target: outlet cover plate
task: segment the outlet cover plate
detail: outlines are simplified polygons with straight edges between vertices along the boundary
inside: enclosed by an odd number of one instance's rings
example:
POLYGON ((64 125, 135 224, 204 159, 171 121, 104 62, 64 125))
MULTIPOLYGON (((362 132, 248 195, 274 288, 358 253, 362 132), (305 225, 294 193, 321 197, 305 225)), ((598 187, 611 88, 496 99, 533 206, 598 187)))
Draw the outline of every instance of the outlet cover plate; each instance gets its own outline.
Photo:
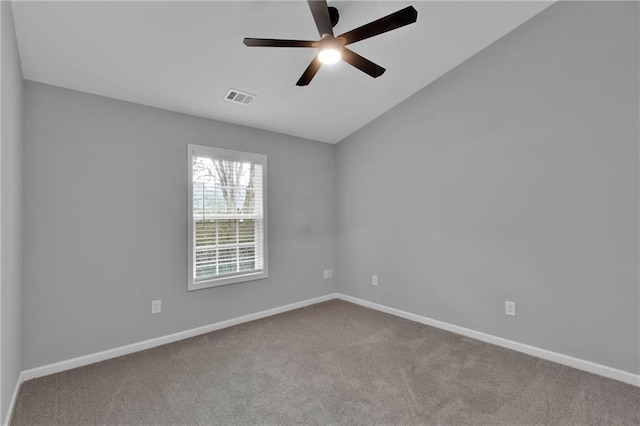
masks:
POLYGON ((516 316, 516 303, 512 301, 505 301, 505 315, 512 316, 516 316))

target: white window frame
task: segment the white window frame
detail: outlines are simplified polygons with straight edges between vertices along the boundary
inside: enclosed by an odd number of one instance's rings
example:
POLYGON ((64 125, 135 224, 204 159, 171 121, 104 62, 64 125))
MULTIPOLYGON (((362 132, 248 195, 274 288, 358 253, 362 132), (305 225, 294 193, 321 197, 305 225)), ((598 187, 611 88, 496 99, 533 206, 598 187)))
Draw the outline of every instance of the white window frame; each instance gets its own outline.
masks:
POLYGON ((268 278, 267 209, 267 155, 198 145, 188 144, 188 291, 221 286, 268 278), (193 214, 193 157, 203 156, 230 161, 246 161, 262 165, 262 202, 263 222, 262 226, 263 232, 263 269, 259 271, 248 272, 199 281, 194 281, 195 273, 195 230, 193 214))

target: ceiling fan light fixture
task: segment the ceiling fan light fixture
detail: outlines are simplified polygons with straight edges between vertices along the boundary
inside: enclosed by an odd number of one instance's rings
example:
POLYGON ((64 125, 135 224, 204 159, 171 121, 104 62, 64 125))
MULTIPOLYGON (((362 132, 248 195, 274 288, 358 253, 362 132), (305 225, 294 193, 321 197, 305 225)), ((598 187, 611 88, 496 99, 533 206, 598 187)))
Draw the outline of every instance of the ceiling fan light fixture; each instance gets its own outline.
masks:
POLYGON ((342 56, 341 51, 337 49, 333 48, 327 48, 319 51, 318 58, 323 64, 334 64, 340 61, 342 56))
POLYGON ((334 64, 341 60, 342 55, 342 51, 343 45, 342 40, 335 38, 331 35, 325 34, 319 43, 319 49, 318 58, 321 63, 326 64, 334 64))

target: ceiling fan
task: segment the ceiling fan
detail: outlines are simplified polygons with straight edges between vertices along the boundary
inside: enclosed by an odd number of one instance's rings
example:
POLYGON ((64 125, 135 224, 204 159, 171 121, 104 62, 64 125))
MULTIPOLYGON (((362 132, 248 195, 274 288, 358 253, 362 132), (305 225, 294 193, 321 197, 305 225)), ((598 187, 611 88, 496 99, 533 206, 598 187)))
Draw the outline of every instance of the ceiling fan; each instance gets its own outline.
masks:
POLYGON ((417 11, 412 5, 396 12, 335 37, 333 32, 333 28, 339 20, 339 13, 335 7, 328 7, 326 0, 307 0, 321 39, 317 41, 302 40, 245 38, 243 41, 246 46, 253 47, 290 47, 317 48, 319 51, 295 85, 304 86, 309 84, 322 65, 336 63, 341 59, 374 78, 380 77, 386 69, 361 56, 344 46, 408 25, 417 21, 417 11))

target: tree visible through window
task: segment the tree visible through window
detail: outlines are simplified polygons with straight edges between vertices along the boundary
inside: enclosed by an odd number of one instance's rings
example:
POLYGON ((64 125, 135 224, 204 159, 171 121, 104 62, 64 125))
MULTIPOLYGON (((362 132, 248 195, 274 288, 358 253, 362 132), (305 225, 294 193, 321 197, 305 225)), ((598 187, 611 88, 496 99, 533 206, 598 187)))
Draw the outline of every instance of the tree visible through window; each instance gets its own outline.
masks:
POLYGON ((248 279, 264 278, 255 274, 266 273, 264 261, 264 207, 263 178, 265 160, 256 154, 252 154, 202 147, 190 148, 192 164, 192 224, 192 278, 189 287, 207 287, 246 280, 237 278, 246 275, 251 275, 248 279), (208 285, 199 285, 205 281, 208 285))

